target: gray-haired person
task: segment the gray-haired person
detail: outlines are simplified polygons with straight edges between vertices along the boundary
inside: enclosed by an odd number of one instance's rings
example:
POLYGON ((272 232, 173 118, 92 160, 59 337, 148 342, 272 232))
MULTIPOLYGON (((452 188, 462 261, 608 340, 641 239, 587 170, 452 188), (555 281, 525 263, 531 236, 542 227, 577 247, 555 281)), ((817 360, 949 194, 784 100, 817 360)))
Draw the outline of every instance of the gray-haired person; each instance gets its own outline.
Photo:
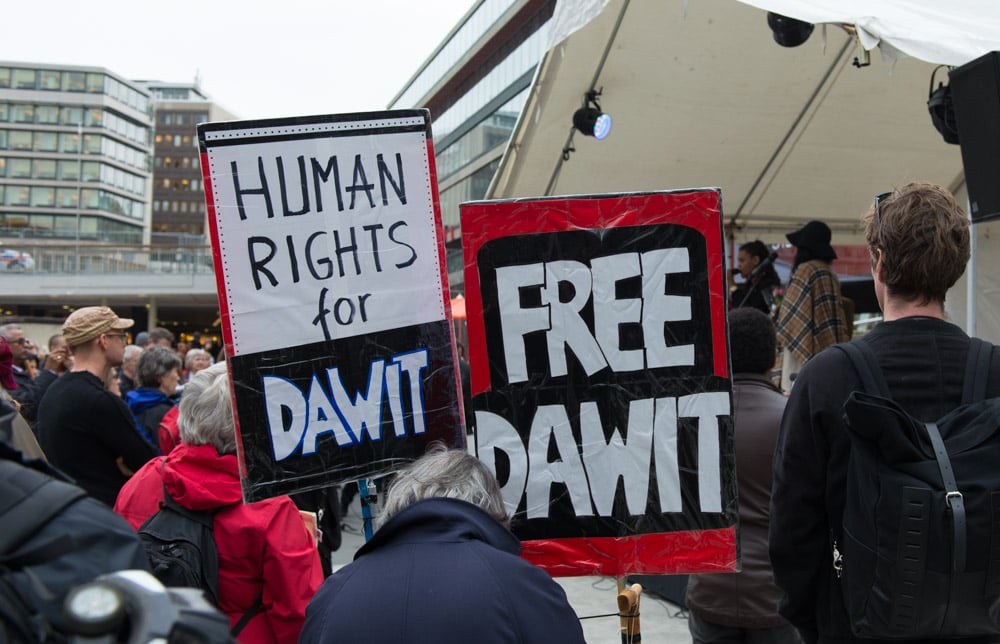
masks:
POLYGON ((308 606, 300 642, 432 643, 458 641, 485 643, 575 643, 584 641, 582 628, 561 587, 548 574, 519 557, 520 543, 507 528, 508 517, 497 482, 490 471, 479 461, 463 451, 449 451, 438 445, 398 475, 389 488, 377 532, 358 552, 354 562, 330 576, 308 606), (372 607, 378 607, 378 617, 372 617, 372 607))
POLYGON ((163 416, 175 405, 172 399, 180 379, 181 360, 173 350, 159 345, 154 345, 141 354, 136 367, 136 378, 138 387, 125 395, 126 402, 135 419, 137 427, 146 439, 158 449, 158 428, 163 416))

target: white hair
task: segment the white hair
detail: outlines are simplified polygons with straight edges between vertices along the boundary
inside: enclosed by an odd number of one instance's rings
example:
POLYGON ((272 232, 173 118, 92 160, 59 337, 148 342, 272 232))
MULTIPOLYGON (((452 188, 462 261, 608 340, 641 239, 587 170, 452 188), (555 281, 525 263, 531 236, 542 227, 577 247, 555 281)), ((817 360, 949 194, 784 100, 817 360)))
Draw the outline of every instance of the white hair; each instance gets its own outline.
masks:
POLYGON ((434 442, 428 449, 426 454, 399 473, 390 486, 378 521, 379 527, 400 511, 418 501, 431 498, 454 498, 474 504, 505 526, 509 524, 509 519, 498 483, 491 471, 478 459, 461 450, 449 450, 442 443, 434 442))
POLYGON ((197 373, 195 377, 185 386, 179 407, 178 427, 181 441, 191 445, 212 445, 220 455, 236 453, 236 439, 226 362, 220 362, 197 373))

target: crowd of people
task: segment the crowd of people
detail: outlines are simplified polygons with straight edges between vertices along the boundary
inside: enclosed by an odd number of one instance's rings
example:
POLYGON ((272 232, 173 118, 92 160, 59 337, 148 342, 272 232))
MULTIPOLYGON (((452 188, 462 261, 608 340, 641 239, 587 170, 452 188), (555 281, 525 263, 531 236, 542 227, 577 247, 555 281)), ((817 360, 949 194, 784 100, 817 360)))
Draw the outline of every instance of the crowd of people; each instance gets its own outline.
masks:
MULTIPOLYGON (((4 419, 2 461, 16 448, 27 458, 45 459, 137 530, 168 497, 185 508, 213 513, 219 556, 219 608, 234 624, 249 614, 241 642, 351 642, 345 633, 364 632, 367 642, 476 640, 486 642, 583 641, 580 625, 561 588, 545 573, 522 560, 496 480, 482 463, 465 453, 435 448, 397 475, 383 504, 379 529, 349 565, 335 572, 324 566, 316 548, 323 536, 303 518, 302 502, 283 496, 248 505, 243 504, 227 368, 204 347, 178 353, 171 333, 155 328, 127 343, 134 323, 104 306, 75 310, 41 352, 14 323, 0 327, 0 418, 4 419)), ((931 641, 935 639, 864 639, 844 595, 837 546, 844 538, 848 466, 855 467, 843 411, 846 401, 865 384, 847 354, 829 347, 851 339, 851 310, 841 297, 829 227, 815 220, 786 236, 797 252, 780 304, 773 295, 780 284, 769 247, 757 240, 740 246, 736 270, 744 278, 732 287, 729 316, 742 571, 736 573, 692 575, 686 596, 693 642, 830 642, 931 641), (781 383, 772 378, 781 349, 781 383)), ((895 404, 922 422, 932 423, 961 404, 971 338, 944 316, 944 297, 963 272, 969 258, 969 222, 949 191, 931 184, 909 184, 879 197, 863 218, 875 292, 884 320, 852 345, 863 344, 873 357, 895 404)), ((986 352, 984 395, 1000 397, 1000 355, 986 352)), ((970 642, 998 642, 1000 630, 966 632, 958 625, 948 637, 970 642)), ((317 503, 337 509, 342 500, 335 492, 317 503)))

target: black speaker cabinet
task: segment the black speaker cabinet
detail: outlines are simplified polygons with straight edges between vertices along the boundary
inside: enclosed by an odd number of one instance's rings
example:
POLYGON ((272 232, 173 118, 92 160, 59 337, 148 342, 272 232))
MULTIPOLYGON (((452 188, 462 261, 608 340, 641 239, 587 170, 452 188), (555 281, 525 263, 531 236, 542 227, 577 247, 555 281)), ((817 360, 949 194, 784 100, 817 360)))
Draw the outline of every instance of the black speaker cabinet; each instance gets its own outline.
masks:
POLYGON ((981 57, 954 69, 949 74, 952 97, 958 129, 972 222, 1000 218, 1000 52, 991 52, 981 57))

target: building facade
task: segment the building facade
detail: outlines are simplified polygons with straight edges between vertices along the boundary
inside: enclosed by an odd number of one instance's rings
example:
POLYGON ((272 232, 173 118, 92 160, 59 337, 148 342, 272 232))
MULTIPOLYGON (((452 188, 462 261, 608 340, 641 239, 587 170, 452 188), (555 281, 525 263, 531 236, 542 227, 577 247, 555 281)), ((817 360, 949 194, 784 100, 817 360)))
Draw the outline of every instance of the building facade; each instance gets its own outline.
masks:
POLYGON ((128 243, 149 243, 151 178, 150 167, 153 105, 147 90, 103 68, 0 62, 0 238, 9 243, 15 239, 128 243))
POLYGON ((546 27, 554 12, 555 0, 478 0, 388 106, 392 109, 427 107, 431 113, 442 217, 446 232, 449 277, 454 295, 462 291, 463 275, 459 203, 483 198, 492 179, 528 94, 535 70, 545 51, 547 31, 546 27))
POLYGON ((214 103, 203 93, 198 84, 165 83, 157 81, 138 81, 150 91, 155 104, 152 210, 152 229, 154 241, 171 242, 204 241, 207 219, 196 130, 197 123, 210 121, 233 120, 235 116, 214 103))

